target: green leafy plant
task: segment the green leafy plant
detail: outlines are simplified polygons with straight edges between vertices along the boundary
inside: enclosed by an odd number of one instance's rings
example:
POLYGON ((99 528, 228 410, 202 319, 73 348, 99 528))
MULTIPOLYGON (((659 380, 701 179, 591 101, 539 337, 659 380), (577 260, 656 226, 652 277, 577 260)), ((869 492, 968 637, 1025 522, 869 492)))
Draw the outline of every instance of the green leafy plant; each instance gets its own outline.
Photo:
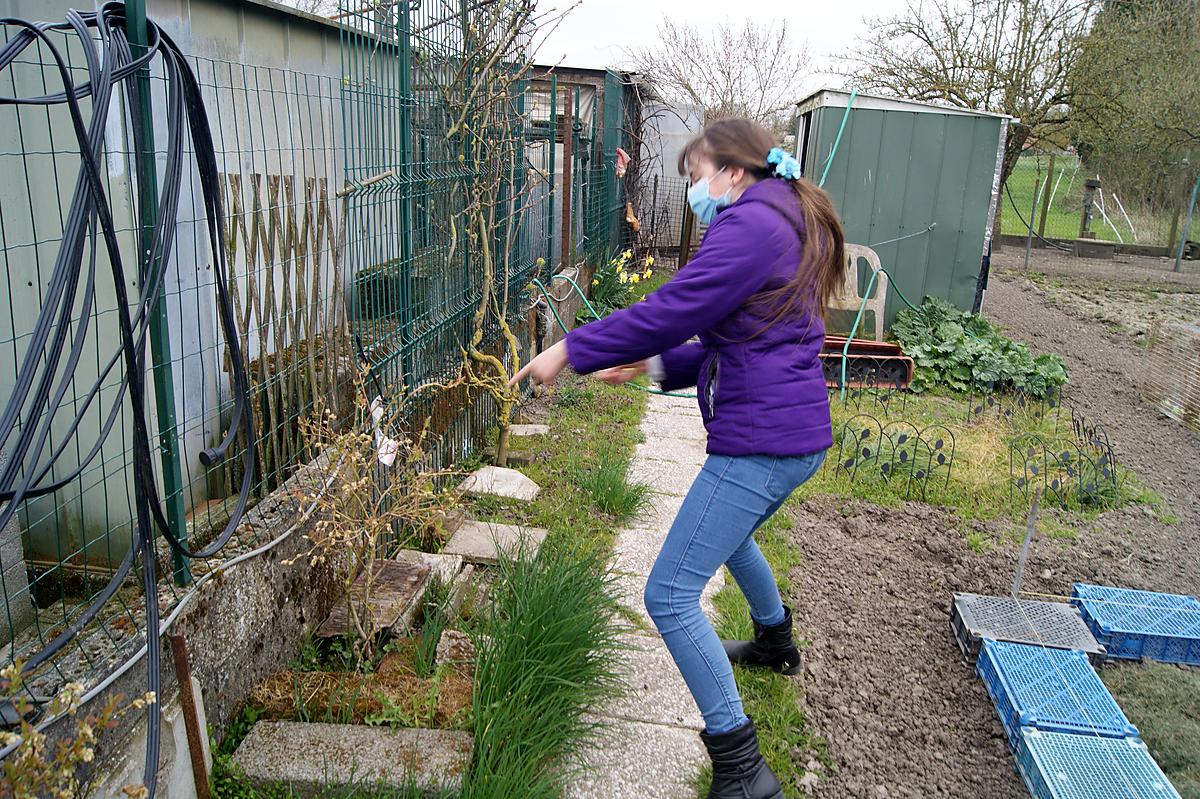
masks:
MULTIPOLYGON (((638 261, 634 257, 632 250, 627 249, 609 258, 597 268, 591 286, 591 302, 603 317, 616 310, 627 307, 641 298, 637 288, 638 284, 651 278, 654 274, 652 268, 654 261, 653 257, 648 255, 638 261)), ((590 321, 593 317, 586 307, 579 314, 586 319, 580 321, 590 321)))
POLYGON ((542 548, 535 557, 525 552, 501 555, 493 600, 479 626, 473 707, 474 758, 463 799, 488 799, 501 796, 547 799, 558 796, 575 772, 568 757, 597 730, 586 714, 620 691, 621 683, 616 671, 621 626, 617 618, 605 551, 556 546, 542 548))
POLYGON ((972 389, 992 391, 1015 390, 1040 398, 1047 397, 1069 380, 1062 358, 1049 354, 1034 357, 1027 346, 1005 337, 987 320, 980 316, 965 313, 943 300, 929 296, 917 310, 906 309, 900 313, 892 327, 892 333, 917 366, 910 389, 919 392, 942 384, 960 392, 972 389))

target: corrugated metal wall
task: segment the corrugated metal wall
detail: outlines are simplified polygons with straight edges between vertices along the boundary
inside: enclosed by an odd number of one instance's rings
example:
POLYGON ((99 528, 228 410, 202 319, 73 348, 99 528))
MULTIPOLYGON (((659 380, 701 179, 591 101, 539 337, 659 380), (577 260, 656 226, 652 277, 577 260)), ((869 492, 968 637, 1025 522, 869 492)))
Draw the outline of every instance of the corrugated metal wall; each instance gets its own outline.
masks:
MULTIPOLYGON (((848 242, 873 246, 905 296, 917 305, 927 296, 943 297, 966 311, 971 308, 985 244, 1002 117, 870 108, 852 108, 824 186, 840 213, 848 242), (908 235, 904 240, 883 243, 908 235)), ((807 174, 815 180, 820 178, 842 121, 845 107, 825 106, 811 110, 803 157, 807 174)), ((887 301, 887 325, 905 305, 893 291, 887 301)), ((866 277, 860 275, 860 285, 865 287, 866 277)))

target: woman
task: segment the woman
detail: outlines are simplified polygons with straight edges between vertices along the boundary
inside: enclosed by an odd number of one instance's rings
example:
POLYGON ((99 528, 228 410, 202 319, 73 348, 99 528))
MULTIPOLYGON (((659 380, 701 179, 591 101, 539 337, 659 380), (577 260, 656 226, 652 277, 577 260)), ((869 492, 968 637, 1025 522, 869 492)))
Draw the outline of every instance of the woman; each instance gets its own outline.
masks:
POLYGON ((687 494, 648 579, 643 600, 705 718, 702 738, 714 763, 710 799, 783 797, 778 781, 761 756, 753 723, 744 714, 730 662, 796 674, 800 669, 800 655, 791 635, 791 611, 783 604, 771 570, 752 534, 781 507, 793 490, 816 472, 832 442, 828 396, 818 355, 825 335, 821 314, 844 280, 843 233, 827 195, 799 175, 799 164, 780 150, 765 130, 749 120, 731 119, 712 124, 685 147, 678 165, 690 177, 689 202, 698 220, 710 225, 694 258, 669 282, 640 303, 571 332, 564 341, 541 353, 513 378, 551 383, 565 366, 618 385, 648 371, 667 390, 696 386, 701 413, 708 433, 707 461, 687 494), (754 641, 721 641, 699 607, 700 591, 723 564, 728 568, 746 597, 754 624, 754 641))

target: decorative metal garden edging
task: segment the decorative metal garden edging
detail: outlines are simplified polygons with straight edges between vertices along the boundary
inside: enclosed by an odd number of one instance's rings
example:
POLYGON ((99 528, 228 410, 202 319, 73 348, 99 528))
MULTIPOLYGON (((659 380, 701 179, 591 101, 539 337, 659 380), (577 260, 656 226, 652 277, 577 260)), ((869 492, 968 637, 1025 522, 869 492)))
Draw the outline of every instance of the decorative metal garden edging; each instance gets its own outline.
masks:
POLYGON ((904 479, 904 497, 913 497, 915 488, 922 500, 927 499, 929 485, 944 489, 948 486, 956 448, 954 433, 939 423, 921 429, 904 419, 884 423, 870 414, 857 414, 842 425, 837 438, 838 448, 835 471, 845 472, 853 480, 879 477, 888 482, 904 479))
POLYGON ((1010 482, 1010 497, 1018 491, 1026 502, 1031 500, 1032 494, 1040 485, 1044 498, 1065 508, 1078 507, 1114 507, 1118 498, 1118 483, 1114 453, 1106 438, 1083 441, 1061 437, 1049 437, 1030 432, 1014 440, 1009 448, 1010 482))
POLYGON ((1063 403, 1060 391, 1055 391, 1045 397, 1022 391, 994 393, 982 389, 973 384, 967 393, 965 419, 969 422, 975 422, 991 412, 1007 421, 1017 417, 1039 419, 1054 418, 1056 430, 1063 403))

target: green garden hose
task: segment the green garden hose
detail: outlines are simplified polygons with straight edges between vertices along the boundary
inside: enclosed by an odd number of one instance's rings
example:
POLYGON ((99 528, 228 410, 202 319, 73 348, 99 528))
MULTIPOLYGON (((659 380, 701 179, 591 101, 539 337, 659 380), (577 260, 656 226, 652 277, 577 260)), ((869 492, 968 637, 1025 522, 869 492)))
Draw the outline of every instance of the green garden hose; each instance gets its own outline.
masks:
MULTIPOLYGON (((565 275, 557 274, 550 279, 560 279, 568 282, 581 299, 584 304, 593 317, 598 320, 602 318, 573 278, 565 275)), ((570 331, 558 313, 554 305, 554 299, 546 287, 539 279, 535 278, 532 282, 542 293, 547 300, 551 312, 565 334, 570 331)), ((688 394, 667 392, 639 385, 635 383, 625 383, 626 386, 651 394, 662 396, 695 399, 696 394, 688 394)))

